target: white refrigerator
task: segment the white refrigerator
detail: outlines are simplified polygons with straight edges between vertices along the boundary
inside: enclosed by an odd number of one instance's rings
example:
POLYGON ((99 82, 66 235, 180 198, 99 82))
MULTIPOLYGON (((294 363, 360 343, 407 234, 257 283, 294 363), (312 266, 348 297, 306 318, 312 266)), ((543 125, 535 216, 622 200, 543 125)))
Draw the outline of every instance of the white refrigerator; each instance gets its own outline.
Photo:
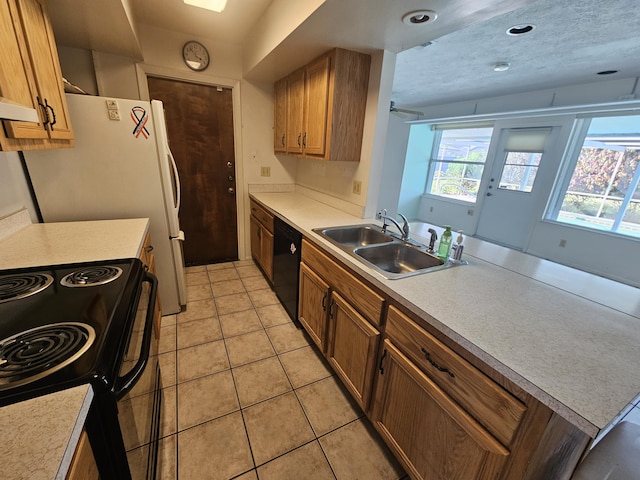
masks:
POLYGON ((177 313, 186 302, 186 286, 182 246, 184 235, 179 226, 180 186, 177 168, 168 144, 163 105, 158 100, 150 102, 83 95, 66 94, 76 145, 69 149, 24 152, 27 168, 44 222, 96 220, 149 217, 151 240, 154 250, 162 309, 164 314, 177 313))

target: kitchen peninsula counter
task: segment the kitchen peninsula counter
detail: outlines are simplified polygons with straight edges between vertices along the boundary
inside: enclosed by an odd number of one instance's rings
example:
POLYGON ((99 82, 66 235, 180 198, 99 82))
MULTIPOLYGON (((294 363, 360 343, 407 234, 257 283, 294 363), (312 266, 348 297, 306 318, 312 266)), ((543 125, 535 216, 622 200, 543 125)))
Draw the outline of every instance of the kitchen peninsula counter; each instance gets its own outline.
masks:
POLYGON ((127 219, 29 224, 0 241, 0 270, 6 269, 107 260, 138 257, 149 227, 149 221, 146 217, 136 219, 127 219))
MULTIPOLYGON (((299 193, 261 193, 253 193, 252 197, 296 228, 305 236, 348 265, 395 301, 409 310, 593 438, 616 417, 640 393, 640 293, 638 289, 472 238, 465 238, 464 258, 469 261, 469 265, 389 281, 312 231, 313 228, 379 222, 355 217, 299 193)), ((424 243, 427 239, 415 237, 424 243)))
POLYGON ((3 480, 42 480, 65 479, 78 443, 93 397, 93 391, 89 385, 84 385, 27 400, 0 408, 0 430, 10 436, 0 450, 0 462, 3 480))

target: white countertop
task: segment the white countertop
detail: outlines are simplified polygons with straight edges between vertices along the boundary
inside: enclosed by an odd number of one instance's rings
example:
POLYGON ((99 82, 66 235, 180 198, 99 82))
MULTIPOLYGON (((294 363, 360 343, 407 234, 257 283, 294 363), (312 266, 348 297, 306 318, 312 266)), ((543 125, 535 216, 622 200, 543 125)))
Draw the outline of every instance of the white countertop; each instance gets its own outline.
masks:
POLYGON ((312 231, 318 227, 380 222, 358 218, 297 193, 253 193, 254 197, 290 223, 304 234, 347 262, 395 300, 423 318, 466 349, 588 434, 593 437, 639 394, 640 386, 640 293, 638 289, 471 238, 466 238, 464 256, 469 265, 396 280, 387 280, 312 231))
POLYGON ((148 218, 126 219, 97 221, 30 224, 0 241, 0 269, 23 268, 37 266, 138 257, 149 225, 148 218))
POLYGON ((65 479, 69 468, 93 398, 93 392, 89 385, 83 385, 0 408, 0 429, 7 437, 0 451, 0 472, 3 480, 40 480, 65 479))

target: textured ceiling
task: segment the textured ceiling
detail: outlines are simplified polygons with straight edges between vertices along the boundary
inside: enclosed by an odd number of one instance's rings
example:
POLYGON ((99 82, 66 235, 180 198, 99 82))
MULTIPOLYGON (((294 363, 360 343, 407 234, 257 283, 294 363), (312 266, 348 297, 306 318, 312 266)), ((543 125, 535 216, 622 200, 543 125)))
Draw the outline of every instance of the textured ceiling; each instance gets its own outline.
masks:
POLYGON ((411 108, 575 84, 640 76, 640 11, 637 0, 539 0, 534 3, 441 37, 432 45, 422 48, 412 48, 398 54, 392 97, 397 107, 411 108), (525 23, 537 25, 533 32, 520 36, 508 36, 505 32, 509 27, 525 23), (498 62, 508 62, 512 65, 507 72, 494 72, 492 66, 498 62), (617 74, 605 76, 595 75, 602 70, 620 70, 617 74))

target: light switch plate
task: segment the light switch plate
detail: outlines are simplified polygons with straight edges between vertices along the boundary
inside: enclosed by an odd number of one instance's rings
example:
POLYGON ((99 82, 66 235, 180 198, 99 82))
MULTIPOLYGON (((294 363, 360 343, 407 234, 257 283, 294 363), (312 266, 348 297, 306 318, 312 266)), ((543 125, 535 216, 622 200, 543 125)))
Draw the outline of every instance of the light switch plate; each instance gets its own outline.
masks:
POLYGON ((119 110, 108 110, 109 118, 111 120, 120 121, 120 114, 119 110))
POLYGON ((119 109, 117 100, 113 99, 107 99, 106 101, 106 105, 108 110, 117 110, 119 109))

